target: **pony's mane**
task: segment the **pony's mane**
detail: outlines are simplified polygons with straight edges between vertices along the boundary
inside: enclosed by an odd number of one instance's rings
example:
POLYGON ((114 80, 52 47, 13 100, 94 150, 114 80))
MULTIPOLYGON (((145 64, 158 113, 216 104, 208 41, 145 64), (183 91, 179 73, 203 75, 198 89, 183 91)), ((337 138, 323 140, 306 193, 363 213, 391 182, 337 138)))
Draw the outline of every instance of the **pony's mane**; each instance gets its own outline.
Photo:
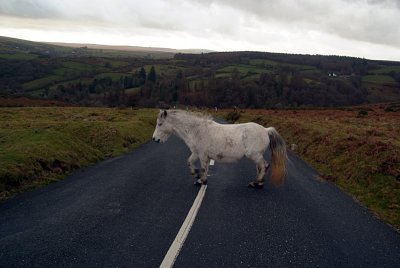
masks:
POLYGON ((169 110, 168 113, 175 115, 177 115, 181 117, 185 117, 193 119, 193 118, 205 120, 213 120, 213 117, 210 115, 206 113, 202 112, 196 112, 181 110, 175 109, 173 110, 169 110))

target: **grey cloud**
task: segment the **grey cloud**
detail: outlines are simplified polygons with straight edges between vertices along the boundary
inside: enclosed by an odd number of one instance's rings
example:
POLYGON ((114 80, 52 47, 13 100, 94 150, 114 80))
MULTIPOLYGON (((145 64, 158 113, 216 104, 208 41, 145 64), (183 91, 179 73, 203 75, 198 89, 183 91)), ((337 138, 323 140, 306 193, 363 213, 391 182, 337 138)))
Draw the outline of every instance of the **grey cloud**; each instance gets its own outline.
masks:
POLYGON ((350 40, 354 40, 400 47, 400 28, 397 21, 400 16, 400 0, 254 0, 154 0, 150 1, 118 0, 106 0, 89 1, 69 0, 65 1, 49 0, 0 0, 0 16, 10 16, 18 18, 41 19, 51 19, 76 25, 78 24, 121 29, 130 29, 130 33, 140 29, 149 29, 160 30, 166 33, 173 32, 181 32, 196 36, 211 34, 235 38, 239 38, 241 28, 247 27, 253 21, 257 22, 258 27, 273 27, 277 25, 290 31, 305 32, 315 31, 329 34, 350 40))
MULTIPOLYGON (((296 29, 305 31, 310 30, 325 32, 339 36, 343 38, 380 44, 400 46, 400 27, 398 27, 398 18, 400 18, 400 0, 337 0, 339 1, 325 0, 318 1, 308 0, 250 0, 246 1, 234 0, 207 0, 204 5, 208 6, 213 5, 219 5, 232 7, 246 12, 247 16, 255 16, 259 19, 265 22, 276 22, 296 29)), ((200 0, 193 0, 199 3, 204 2, 200 0)))
MULTIPOLYGON (((379 5, 383 5, 395 7, 400 8, 400 0, 367 0, 367 3, 370 4, 379 5)), ((363 0, 359 0, 357 1, 361 1, 363 0)))
POLYGON ((0 15, 13 16, 11 17, 34 18, 49 18, 53 19, 58 18, 63 15, 62 14, 54 3, 54 1, 46 1, 40 0, 42 1, 26 0, 2 0, 0 3, 0 15))

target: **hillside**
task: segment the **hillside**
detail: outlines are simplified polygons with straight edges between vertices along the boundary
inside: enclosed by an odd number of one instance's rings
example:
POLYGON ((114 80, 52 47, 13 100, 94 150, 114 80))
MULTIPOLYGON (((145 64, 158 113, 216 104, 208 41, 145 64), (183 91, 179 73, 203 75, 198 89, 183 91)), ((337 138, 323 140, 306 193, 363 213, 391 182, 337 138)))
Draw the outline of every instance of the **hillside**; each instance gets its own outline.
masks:
POLYGON ((51 44, 59 46, 75 48, 79 48, 86 47, 90 49, 96 49, 109 50, 124 51, 147 52, 147 53, 152 52, 160 52, 175 53, 173 54, 180 53, 191 53, 196 54, 213 52, 214 51, 203 49, 175 49, 169 48, 151 47, 129 46, 114 46, 110 45, 90 44, 65 43, 63 43, 52 42, 48 44, 51 44))
POLYGON ((0 58, 13 59, 32 59, 38 56, 61 57, 133 57, 168 58, 172 58, 174 54, 178 52, 171 49, 157 48, 131 47, 96 45, 65 43, 54 43, 36 42, 0 36, 0 53, 2 54, 0 58))
POLYGON ((114 106, 139 106, 154 107, 162 104, 191 106, 256 108, 293 107, 330 107, 382 102, 392 102, 400 100, 400 62, 379 61, 348 57, 313 55, 303 55, 257 52, 215 52, 198 54, 176 53, 178 50, 159 51, 155 48, 151 48, 147 51, 132 47, 108 47, 76 44, 72 47, 0 37, 0 95, 25 96, 50 100, 55 100, 77 105, 114 106))

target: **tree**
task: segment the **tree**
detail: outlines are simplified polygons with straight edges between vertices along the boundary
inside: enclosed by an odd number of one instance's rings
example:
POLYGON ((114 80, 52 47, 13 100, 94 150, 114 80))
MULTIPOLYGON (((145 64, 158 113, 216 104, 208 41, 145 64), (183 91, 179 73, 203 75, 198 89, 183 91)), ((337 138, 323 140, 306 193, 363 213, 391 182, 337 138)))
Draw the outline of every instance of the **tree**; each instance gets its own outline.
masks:
POLYGON ((145 67, 141 67, 139 74, 139 85, 143 85, 146 81, 146 72, 144 68, 145 67))
POLYGON ((156 81, 156 72, 154 66, 152 66, 148 75, 147 79, 148 81, 152 81, 154 84, 156 81))

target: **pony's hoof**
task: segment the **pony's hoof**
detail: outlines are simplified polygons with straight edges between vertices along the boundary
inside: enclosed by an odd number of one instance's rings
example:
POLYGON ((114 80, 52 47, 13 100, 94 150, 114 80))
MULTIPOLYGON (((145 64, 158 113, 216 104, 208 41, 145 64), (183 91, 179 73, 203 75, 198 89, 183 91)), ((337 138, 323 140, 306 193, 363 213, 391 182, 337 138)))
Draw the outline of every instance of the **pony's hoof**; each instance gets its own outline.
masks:
POLYGON ((199 186, 208 184, 207 183, 207 181, 202 181, 199 179, 195 181, 194 184, 194 185, 199 186))
POLYGON ((248 185, 249 188, 257 189, 261 189, 265 186, 264 185, 263 183, 254 182, 250 182, 248 185))

